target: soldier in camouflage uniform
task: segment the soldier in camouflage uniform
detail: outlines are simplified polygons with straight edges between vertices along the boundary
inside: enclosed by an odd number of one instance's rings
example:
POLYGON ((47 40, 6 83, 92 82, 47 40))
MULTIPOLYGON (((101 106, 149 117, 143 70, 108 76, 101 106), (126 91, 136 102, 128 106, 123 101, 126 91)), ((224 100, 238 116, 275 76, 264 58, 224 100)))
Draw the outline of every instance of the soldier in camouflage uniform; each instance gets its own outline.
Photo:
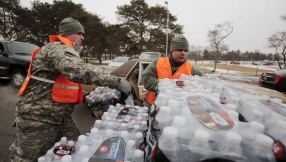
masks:
MULTIPOLYGON (((171 41, 170 51, 171 51, 170 55, 168 56, 171 67, 172 73, 173 74, 187 61, 187 57, 189 48, 189 44, 187 39, 182 35, 176 35, 171 41)), ((144 83, 144 87, 149 91, 154 92, 156 93, 157 89, 157 86, 159 82, 156 68, 158 60, 161 59, 160 57, 159 59, 155 60, 151 63, 148 66, 144 71, 142 75, 142 79, 144 83)), ((197 68, 193 65, 191 63, 191 73, 192 75, 196 75, 203 76, 204 74, 197 68)), ((143 102, 145 106, 149 107, 152 105, 146 100, 146 96, 145 95, 143 102)))
MULTIPOLYGON (((38 157, 45 155, 48 149, 52 148, 55 143, 59 141, 61 137, 67 137, 67 139, 76 141, 78 136, 80 135, 79 130, 74 120, 71 115, 74 109, 75 104, 69 103, 59 103, 54 101, 52 97, 52 92, 53 84, 31 78, 25 90, 24 94, 20 95, 17 103, 16 112, 16 120, 15 120, 17 132, 16 136, 16 140, 10 147, 11 155, 10 160, 17 162, 21 161, 28 162, 37 161, 38 157)), ((74 49, 59 41, 49 43, 42 47, 36 56, 33 60, 31 71, 33 76, 50 80, 55 80, 61 73, 69 80, 76 83, 85 84, 89 85, 94 84, 100 86, 109 86, 110 88, 114 88, 126 94, 129 94, 131 90, 131 86, 129 82, 121 80, 114 76, 104 73, 101 68, 88 63, 84 63, 77 52, 84 38, 84 28, 78 21, 72 18, 65 18, 59 26, 59 35, 68 39, 73 45, 74 49)))

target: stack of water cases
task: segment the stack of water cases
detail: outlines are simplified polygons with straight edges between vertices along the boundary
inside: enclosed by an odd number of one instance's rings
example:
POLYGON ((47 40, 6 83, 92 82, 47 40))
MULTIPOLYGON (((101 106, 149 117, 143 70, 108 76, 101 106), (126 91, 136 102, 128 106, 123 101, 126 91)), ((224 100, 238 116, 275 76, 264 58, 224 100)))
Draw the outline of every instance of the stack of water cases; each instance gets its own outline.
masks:
POLYGON ((54 147, 47 151, 46 155, 39 158, 38 162, 114 162, 116 161, 121 162, 125 161, 136 162, 144 162, 144 153, 143 151, 146 145, 146 141, 143 141, 147 131, 148 109, 147 107, 143 107, 126 105, 116 104, 116 106, 110 105, 107 111, 102 116, 101 120, 96 120, 93 127, 91 128, 90 132, 85 135, 80 135, 76 142, 70 141, 64 136, 59 142, 55 143, 54 147))
POLYGON ((182 75, 178 80, 168 79, 161 79, 158 86, 160 92, 153 105, 156 105, 153 113, 156 112, 147 141, 149 148, 153 148, 152 153, 149 151, 152 161, 163 161, 180 162, 194 162, 218 158, 228 161, 247 162, 268 162, 283 161, 284 152, 283 145, 286 145, 286 107, 281 100, 267 96, 258 95, 254 93, 233 85, 228 82, 211 77, 204 77, 188 76, 182 75), (175 83, 179 81, 183 81, 185 85, 183 88, 178 88, 175 83), (278 146, 278 142, 282 147, 278 146))

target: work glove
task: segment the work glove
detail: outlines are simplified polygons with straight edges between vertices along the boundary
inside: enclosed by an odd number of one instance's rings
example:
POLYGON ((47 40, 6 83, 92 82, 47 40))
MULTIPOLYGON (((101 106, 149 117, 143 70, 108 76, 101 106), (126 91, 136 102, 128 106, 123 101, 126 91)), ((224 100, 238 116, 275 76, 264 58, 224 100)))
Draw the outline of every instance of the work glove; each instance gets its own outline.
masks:
POLYGON ((116 85, 115 88, 115 89, 122 92, 123 94, 122 96, 124 100, 128 98, 127 97, 131 94, 131 83, 125 80, 121 80, 119 77, 116 85))

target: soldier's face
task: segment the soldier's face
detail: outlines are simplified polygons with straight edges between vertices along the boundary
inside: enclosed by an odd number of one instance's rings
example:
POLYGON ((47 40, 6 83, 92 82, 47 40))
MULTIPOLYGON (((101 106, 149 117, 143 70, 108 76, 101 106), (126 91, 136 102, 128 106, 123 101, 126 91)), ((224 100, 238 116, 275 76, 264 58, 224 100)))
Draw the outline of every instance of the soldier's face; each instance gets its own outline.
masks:
POLYGON ((175 51, 171 51, 173 52, 171 53, 174 60, 179 63, 185 62, 187 58, 188 52, 189 51, 183 50, 173 50, 175 51))
POLYGON ((82 33, 79 33, 75 34, 67 35, 66 38, 67 38, 72 42, 80 44, 82 44, 83 39, 84 41, 84 35, 82 33))

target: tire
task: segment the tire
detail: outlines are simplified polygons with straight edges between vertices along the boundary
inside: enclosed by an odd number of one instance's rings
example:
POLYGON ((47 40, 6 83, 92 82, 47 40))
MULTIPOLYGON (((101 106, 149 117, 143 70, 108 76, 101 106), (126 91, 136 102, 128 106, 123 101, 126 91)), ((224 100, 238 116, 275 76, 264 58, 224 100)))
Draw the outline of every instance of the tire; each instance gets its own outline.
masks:
POLYGON ((25 79, 26 75, 24 71, 20 69, 16 69, 12 71, 11 76, 11 82, 13 86, 18 88, 21 87, 25 79))

